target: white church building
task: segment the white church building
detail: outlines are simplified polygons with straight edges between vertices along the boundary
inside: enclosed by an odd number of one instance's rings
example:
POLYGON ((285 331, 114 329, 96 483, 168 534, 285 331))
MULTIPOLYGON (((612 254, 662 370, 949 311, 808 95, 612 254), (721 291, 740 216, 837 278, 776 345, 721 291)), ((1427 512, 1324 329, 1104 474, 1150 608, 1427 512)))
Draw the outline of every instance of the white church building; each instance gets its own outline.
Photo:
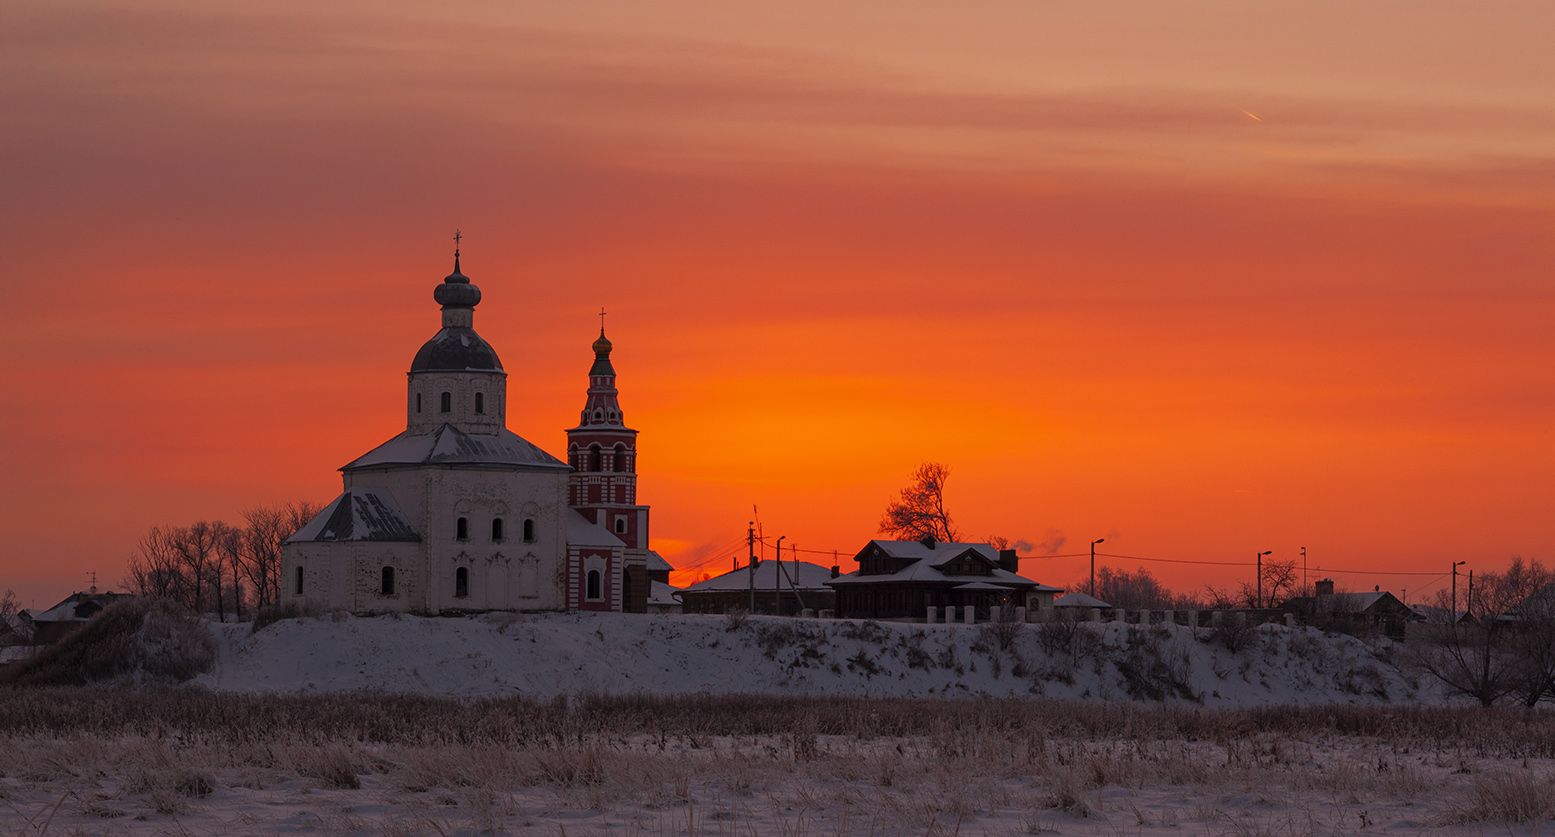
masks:
POLYGON ((626 427, 618 401, 610 344, 601 328, 579 425, 568 430, 568 461, 562 461, 506 428, 507 376, 495 351, 473 328, 473 314, 482 293, 461 271, 456 249, 453 271, 433 292, 442 309, 442 329, 418 350, 407 373, 406 430, 342 467, 344 491, 282 545, 283 600, 321 610, 437 612, 475 610, 587 610, 646 612, 651 580, 666 580, 670 566, 649 549, 649 508, 636 500, 636 431, 626 427))

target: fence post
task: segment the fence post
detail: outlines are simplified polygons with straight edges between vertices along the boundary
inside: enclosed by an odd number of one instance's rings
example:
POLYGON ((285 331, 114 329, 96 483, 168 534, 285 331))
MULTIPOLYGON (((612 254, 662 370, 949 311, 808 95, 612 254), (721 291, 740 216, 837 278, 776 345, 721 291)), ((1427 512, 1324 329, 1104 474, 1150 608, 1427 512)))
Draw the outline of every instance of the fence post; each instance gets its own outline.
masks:
POLYGON ((976 608, 974 605, 966 605, 964 608, 964 624, 975 624, 976 608))
POLYGON ((932 605, 927 606, 926 619, 926 623, 932 624, 938 621, 938 614, 937 607, 932 605))
POLYGON ((1028 619, 1028 610, 1024 607, 1017 607, 1015 610, 1015 616, 1014 621, 1021 623, 1025 623, 1028 619))

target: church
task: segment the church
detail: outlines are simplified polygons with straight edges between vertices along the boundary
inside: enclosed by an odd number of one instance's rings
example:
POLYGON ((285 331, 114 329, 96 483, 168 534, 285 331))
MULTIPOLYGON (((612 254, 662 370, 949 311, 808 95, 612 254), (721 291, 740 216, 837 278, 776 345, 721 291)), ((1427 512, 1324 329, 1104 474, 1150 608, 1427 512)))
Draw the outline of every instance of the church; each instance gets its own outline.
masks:
POLYGON ((457 248, 452 272, 435 288, 433 298, 441 307, 441 329, 416 352, 407 374, 406 430, 342 467, 344 491, 282 545, 282 601, 314 609, 370 613, 400 611, 427 613, 493 610, 565 610, 646 612, 651 585, 666 582, 670 566, 649 548, 649 507, 636 502, 636 431, 627 427, 619 404, 610 343, 601 324, 578 425, 570 429, 565 463, 506 428, 507 376, 495 350, 473 329, 473 314, 483 294, 461 271, 457 248))

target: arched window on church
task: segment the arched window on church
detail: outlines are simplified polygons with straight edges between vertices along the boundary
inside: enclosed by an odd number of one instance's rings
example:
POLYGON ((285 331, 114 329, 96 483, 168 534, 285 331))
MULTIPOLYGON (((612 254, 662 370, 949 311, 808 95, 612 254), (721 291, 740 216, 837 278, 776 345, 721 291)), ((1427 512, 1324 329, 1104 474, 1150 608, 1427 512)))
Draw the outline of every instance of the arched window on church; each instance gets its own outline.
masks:
POLYGON ((588 470, 592 472, 598 472, 603 470, 602 465, 602 451, 600 445, 594 444, 589 447, 589 465, 588 470))
POLYGON ((385 566, 381 571, 381 595, 386 596, 393 596, 395 593, 395 573, 394 568, 385 566))
POLYGON ((296 568, 295 581, 295 595, 302 595, 304 591, 304 569, 300 566, 296 568))
POLYGON ((531 543, 535 541, 535 521, 531 518, 526 518, 523 523, 523 540, 527 543, 531 543))
POLYGON ((601 573, 597 570, 591 570, 587 573, 586 580, 586 584, 585 599, 592 601, 596 601, 602 599, 601 582, 601 573))
POLYGON ((615 530, 616 534, 622 534, 626 533, 627 527, 627 519, 623 516, 615 518, 615 530))
POLYGON ((440 398, 440 411, 443 413, 448 413, 452 411, 451 402, 451 392, 442 392, 440 398))
POLYGON ((627 454, 624 445, 619 443, 615 445, 613 455, 613 470, 617 472, 625 472, 628 470, 627 463, 627 454))
POLYGON ((504 526, 503 519, 499 517, 492 520, 491 536, 492 542, 501 542, 504 538, 504 526))
POLYGON ((456 598, 467 598, 469 595, 469 577, 468 568, 464 567, 460 567, 456 569, 455 580, 455 592, 454 594, 456 598))
POLYGON ((484 393, 477 392, 475 395, 475 414, 484 414, 484 393))
POLYGON ((456 540, 463 541, 468 540, 468 519, 464 517, 458 517, 456 521, 456 540))
POLYGON ((422 412, 422 393, 417 393, 415 398, 416 410, 418 414, 422 412))

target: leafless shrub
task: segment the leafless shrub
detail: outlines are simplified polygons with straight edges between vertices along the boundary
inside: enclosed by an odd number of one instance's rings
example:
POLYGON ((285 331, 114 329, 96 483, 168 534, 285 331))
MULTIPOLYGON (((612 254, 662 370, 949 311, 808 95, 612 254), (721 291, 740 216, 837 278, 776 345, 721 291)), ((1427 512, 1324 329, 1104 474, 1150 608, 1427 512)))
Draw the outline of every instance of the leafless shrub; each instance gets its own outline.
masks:
POLYGON ((724 613, 724 621, 725 629, 730 632, 735 632, 743 630, 746 626, 748 622, 748 614, 743 608, 731 608, 724 613))
POLYGON ((173 602, 162 600, 130 599, 111 604, 74 633, 6 673, 6 682, 22 685, 71 685, 98 682, 126 676, 181 682, 207 669, 214 660, 215 648, 205 624, 173 602))
POLYGON ((1025 630, 1025 622, 1017 620, 1015 608, 1007 604, 999 609, 999 619, 981 626, 980 631, 985 642, 1001 651, 1007 652, 1013 649, 1025 630))
POLYGON ((1231 612, 1224 614, 1220 622, 1211 628, 1207 637, 1208 641, 1217 643, 1233 653, 1238 653, 1248 647, 1257 636, 1257 625, 1243 613, 1231 612))

